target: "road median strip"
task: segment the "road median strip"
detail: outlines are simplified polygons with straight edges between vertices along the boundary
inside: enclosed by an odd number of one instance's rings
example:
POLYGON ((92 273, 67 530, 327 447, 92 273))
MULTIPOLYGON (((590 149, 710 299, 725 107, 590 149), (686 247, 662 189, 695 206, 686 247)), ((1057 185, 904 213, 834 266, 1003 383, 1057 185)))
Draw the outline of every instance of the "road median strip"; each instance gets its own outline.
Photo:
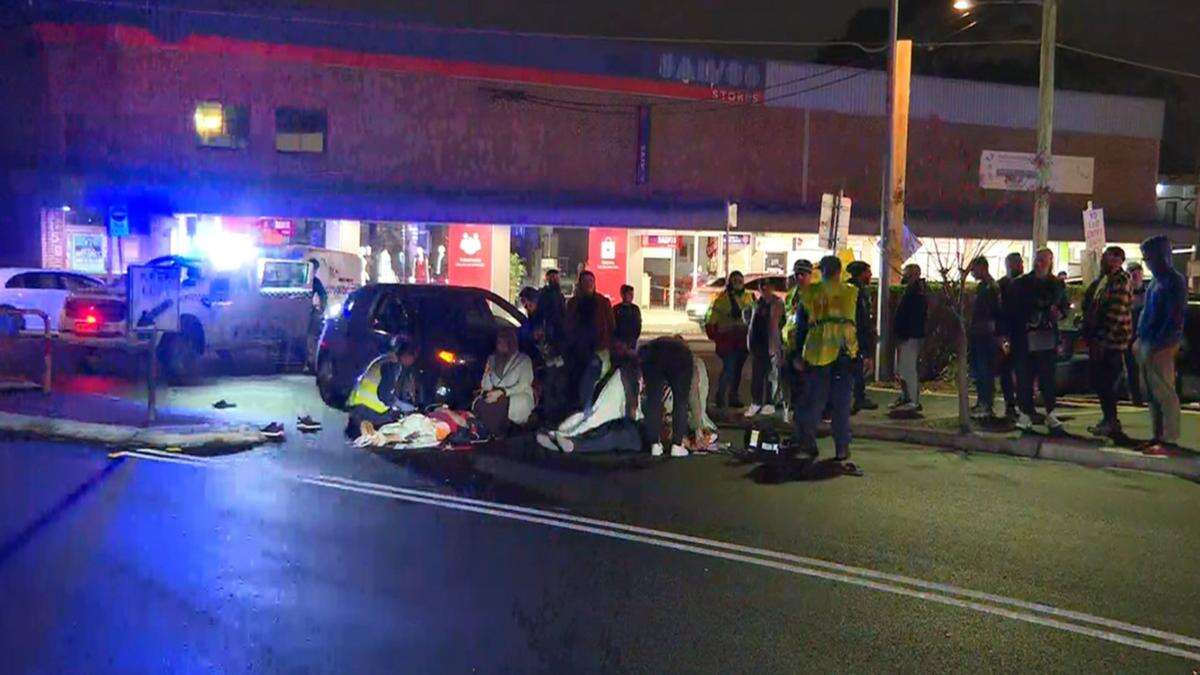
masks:
POLYGON ((0 412, 0 431, 10 433, 95 443, 124 448, 151 448, 162 449, 174 447, 191 449, 210 447, 246 447, 262 444, 267 440, 262 432, 250 425, 196 425, 145 427, 77 421, 68 419, 0 412))

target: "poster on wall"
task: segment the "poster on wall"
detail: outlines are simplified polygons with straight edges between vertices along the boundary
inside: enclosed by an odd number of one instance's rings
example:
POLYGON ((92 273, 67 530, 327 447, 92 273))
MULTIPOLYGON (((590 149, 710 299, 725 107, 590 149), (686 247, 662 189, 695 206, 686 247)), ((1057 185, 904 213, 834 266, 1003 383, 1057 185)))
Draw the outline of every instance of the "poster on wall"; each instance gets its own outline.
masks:
POLYGON ((105 235, 97 233, 83 233, 77 232, 70 234, 68 250, 69 262, 69 269, 82 272, 104 273, 106 269, 105 258, 105 235))
POLYGON ((488 225, 462 224, 450 224, 448 228, 448 279, 450 284, 487 289, 491 288, 492 228, 488 225))
POLYGON ((63 269, 67 267, 66 236, 66 214, 58 209, 43 209, 41 215, 41 242, 42 256, 41 267, 48 269, 63 269))
MULTIPOLYGON (((1034 191, 1037 184, 1037 170, 1036 155, 1028 153, 985 150, 981 152, 980 167, 980 187, 986 189, 1016 191, 1034 191)), ((1061 155, 1053 155, 1051 167, 1051 187, 1053 192, 1069 194, 1093 194, 1095 158, 1061 155)))
POLYGON ((619 294, 620 286, 626 283, 627 230, 620 228, 589 228, 588 269, 595 274, 598 291, 614 303, 619 302, 619 294))

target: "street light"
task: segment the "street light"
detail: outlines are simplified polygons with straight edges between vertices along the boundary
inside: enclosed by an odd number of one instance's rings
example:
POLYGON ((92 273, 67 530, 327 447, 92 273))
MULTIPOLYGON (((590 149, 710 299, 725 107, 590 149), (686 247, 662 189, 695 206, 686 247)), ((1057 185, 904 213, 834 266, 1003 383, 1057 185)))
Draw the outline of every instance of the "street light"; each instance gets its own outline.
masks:
POLYGON ((972 9, 977 5, 1042 5, 1042 24, 1040 42, 1039 104, 1037 130, 1037 152, 1035 158, 1037 177, 1031 238, 1034 252, 1046 245, 1048 239, 1051 184, 1053 119, 1054 105, 1054 70, 1056 35, 1057 0, 994 0, 979 2, 968 0, 957 0, 952 4, 956 10, 965 11, 972 9))

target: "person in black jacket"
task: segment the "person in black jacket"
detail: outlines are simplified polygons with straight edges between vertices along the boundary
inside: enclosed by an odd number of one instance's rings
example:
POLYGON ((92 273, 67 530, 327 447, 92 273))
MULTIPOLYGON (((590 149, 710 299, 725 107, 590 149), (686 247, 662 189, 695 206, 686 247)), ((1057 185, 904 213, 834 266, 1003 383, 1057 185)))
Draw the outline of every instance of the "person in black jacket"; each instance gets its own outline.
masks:
POLYGON ((614 332, 614 339, 623 343, 631 350, 636 350, 642 329, 642 320, 639 306, 633 303, 634 288, 627 284, 620 287, 621 302, 613 307, 615 327, 614 332))
POLYGON ((566 311, 566 300, 560 286, 560 272, 556 269, 551 269, 545 272, 545 285, 540 291, 537 303, 538 313, 535 328, 541 332, 542 338, 547 346, 558 355, 562 355, 565 351, 565 331, 564 326, 566 311))
POLYGON ((1024 274, 1024 263, 1022 255, 1017 251, 1007 255, 1005 261, 1007 274, 997 281, 1000 295, 1001 311, 999 318, 998 332, 1003 342, 999 356, 998 373, 1005 405, 1005 419, 1016 420, 1017 414, 1016 375, 1014 353, 1014 348, 1018 341, 1024 339, 1024 332, 1016 330, 1020 320, 1015 317, 1014 310, 1018 304, 1012 294, 1013 282, 1024 274))
POLYGON ((849 278, 849 283, 859 289, 856 310, 856 330, 859 350, 852 367, 854 401, 852 407, 852 414, 862 409, 873 410, 878 408, 878 404, 866 397, 865 383, 867 371, 872 371, 877 339, 876 323, 872 313, 872 305, 868 286, 871 282, 872 272, 870 265, 863 261, 853 261, 846 268, 849 278))
POLYGON ((896 342, 896 355, 897 371, 902 383, 902 393, 892 408, 898 412, 915 413, 922 409, 920 402, 920 386, 918 372, 918 359, 926 332, 926 319, 928 308, 927 286, 921 276, 921 268, 913 263, 905 266, 901 282, 905 288, 895 315, 893 331, 896 342))
POLYGON ((693 356, 685 341, 678 336, 664 336, 646 343, 637 352, 640 363, 644 386, 642 405, 645 444, 650 445, 652 455, 659 456, 664 452, 661 436, 663 420, 663 406, 665 394, 669 390, 672 396, 672 425, 670 454, 674 457, 681 457, 689 454, 682 444, 688 430, 689 416, 689 405, 693 375, 693 356))
POLYGON ((972 416, 981 419, 991 419, 994 415, 994 389, 997 357, 999 352, 998 331, 1000 320, 1000 289, 990 273, 987 258, 980 256, 970 263, 970 272, 977 282, 968 331, 969 358, 970 370, 975 382, 977 397, 976 405, 972 409, 972 416))
POLYGON ((1014 353, 1018 382, 1018 402, 1021 409, 1015 425, 1025 432, 1032 428, 1035 413, 1034 394, 1034 380, 1036 376, 1046 410, 1045 421, 1049 431, 1056 433, 1062 431, 1063 423, 1053 414, 1056 402, 1055 379, 1059 340, 1059 321, 1066 317, 1070 306, 1064 283, 1053 273, 1054 255, 1050 249, 1044 248, 1036 252, 1033 271, 1013 281, 1012 295, 1014 318, 1018 323, 1013 333, 1023 333, 1023 339, 1015 342, 1014 353))

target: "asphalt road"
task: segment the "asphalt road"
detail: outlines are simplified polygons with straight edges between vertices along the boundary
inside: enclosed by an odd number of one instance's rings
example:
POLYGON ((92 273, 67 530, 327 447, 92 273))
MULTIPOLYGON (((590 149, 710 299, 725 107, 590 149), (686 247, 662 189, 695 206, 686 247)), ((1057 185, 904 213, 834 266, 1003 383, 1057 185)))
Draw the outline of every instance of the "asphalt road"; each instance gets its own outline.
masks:
MULTIPOLYGON (((540 461, 479 454, 403 455, 354 450, 340 436, 340 414, 320 410, 326 430, 272 446, 216 458, 110 456, 103 448, 16 441, 0 443, 0 648, 7 672, 477 672, 1116 671, 1192 672, 1200 663, 1200 590, 1194 564, 1200 557, 1200 487, 1178 479, 992 456, 973 456, 862 442, 855 453, 867 476, 762 485, 760 469, 720 455, 656 462, 648 458, 540 461)), ((280 419, 317 410, 309 386, 301 377, 241 379, 170 393, 175 405, 194 405, 217 394, 240 403, 228 415, 280 419)))

